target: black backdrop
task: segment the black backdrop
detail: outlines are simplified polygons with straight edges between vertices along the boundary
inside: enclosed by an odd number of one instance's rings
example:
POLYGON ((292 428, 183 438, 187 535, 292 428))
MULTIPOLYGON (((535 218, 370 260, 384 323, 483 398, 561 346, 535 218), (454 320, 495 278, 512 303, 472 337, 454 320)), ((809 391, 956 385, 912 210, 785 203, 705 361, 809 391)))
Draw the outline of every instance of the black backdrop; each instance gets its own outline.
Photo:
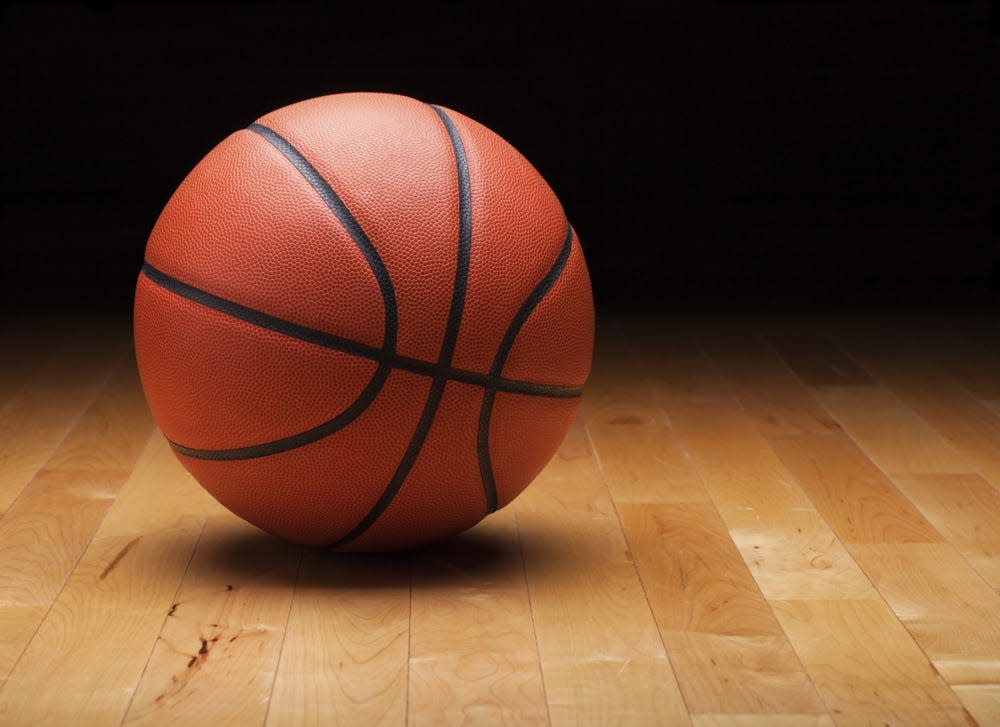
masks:
POLYGON ((526 155, 556 189, 585 246, 599 304, 853 304, 857 302, 995 302, 1000 294, 994 190, 998 18, 990 3, 899 4, 671 3, 656 13, 615 2, 592 14, 575 7, 557 12, 511 3, 489 11, 480 3, 237 4, 215 3, 162 5, 9 3, 4 6, 0 47, 4 77, 2 302, 6 309, 53 307, 128 307, 145 240, 159 210, 188 170, 220 139, 270 109, 307 97, 348 90, 381 90, 403 93, 461 110, 502 134, 526 155))

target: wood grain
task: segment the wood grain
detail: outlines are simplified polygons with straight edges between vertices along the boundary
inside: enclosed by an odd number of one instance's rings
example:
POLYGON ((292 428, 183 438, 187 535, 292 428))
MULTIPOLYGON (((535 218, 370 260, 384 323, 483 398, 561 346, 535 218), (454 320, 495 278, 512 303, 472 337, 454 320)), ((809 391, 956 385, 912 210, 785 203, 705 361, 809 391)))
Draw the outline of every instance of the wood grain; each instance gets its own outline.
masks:
POLYGON ((836 724, 829 715, 803 714, 762 715, 758 714, 704 714, 692 716, 692 724, 696 727, 832 727, 836 724))
POLYGON ((739 553, 727 534, 725 525, 712 505, 688 503, 667 505, 619 504, 622 523, 643 583, 690 713, 742 714, 777 713, 825 714, 825 709, 739 553))
POLYGON ((684 435, 683 441, 746 563, 767 598, 861 598, 874 596, 871 586, 837 537, 761 435, 750 430, 738 439, 722 440, 705 435, 684 435))
POLYGON ((865 455, 853 442, 843 436, 802 435, 790 437, 771 438, 771 443, 778 455, 837 535, 844 544, 869 543, 937 542, 942 539, 940 535, 919 511, 865 455))
POLYGON ((765 522, 732 528, 729 533, 766 598, 782 600, 851 598, 856 599, 875 598, 876 594, 870 583, 848 551, 821 514, 810 508, 783 513, 784 527, 765 522))
POLYGON ((727 531, 704 486, 659 409, 637 381, 637 368, 620 365, 611 377, 605 373, 611 366, 602 366, 584 405, 585 423, 646 593, 675 671, 688 710, 694 719, 700 714, 806 713, 822 716, 826 711, 727 531))
POLYGON ((308 550, 303 558, 268 711, 267 725, 315 725, 338 724, 399 725, 406 721, 408 643, 410 610, 410 559, 396 555, 355 556, 308 550))
POLYGON ((548 724, 548 715, 514 511, 506 508, 457 539, 414 555, 409 678, 408 723, 418 725, 461 724, 548 724), (465 635, 461 642, 455 639, 456 632, 465 635))
POLYGON ((263 724, 277 663, 280 654, 301 550, 266 534, 221 508, 209 518, 173 602, 168 607, 160 633, 125 718, 124 724, 201 723, 224 724, 263 724))
POLYGON ((719 369, 732 386, 734 394, 757 428, 766 435, 776 435, 839 432, 840 426, 809 394, 778 354, 755 336, 729 336, 723 337, 701 336, 702 345, 708 357, 719 369))
MULTIPOLYGON (((679 438, 741 553, 767 598, 833 598, 848 594, 852 597, 866 597, 872 594, 871 586, 847 552, 750 418, 733 398, 716 397, 713 401, 712 419, 715 429, 681 431, 679 438)), ((687 406, 678 391, 666 405, 687 406)))
POLYGON ((980 725, 991 725, 1000 724, 1000 683, 984 685, 966 685, 952 686, 967 711, 976 721, 980 725))
POLYGON ((595 387, 587 396, 583 405, 583 413, 588 433, 593 442, 600 469, 616 503, 641 502, 710 502, 709 497, 681 445, 675 437, 662 412, 649 395, 595 387))
POLYGON ((45 472, 35 476, 30 485, 0 523, 0 688, 4 683, 49 610, 114 499, 115 484, 100 474, 45 472))
POLYGON ((732 394, 729 386, 700 349, 690 334, 672 332, 667 336, 655 325, 624 321, 622 325, 629 345, 638 351, 638 371, 643 377, 656 402, 663 410, 673 431, 677 433, 686 432, 714 433, 721 437, 728 435, 715 416, 716 412, 728 410, 732 404, 732 394))
POLYGON ((846 431, 864 450, 867 456, 886 473, 910 475, 935 474, 974 473, 975 469, 952 447, 943 440, 928 424, 884 387, 838 387, 813 389, 813 394, 842 425, 846 431))
POLYGON ((155 436, 51 609, 0 691, 0 723, 14 725, 72 721, 76 724, 104 724, 121 721, 185 571, 206 516, 215 501, 180 467, 162 436, 155 436))
POLYGON ((554 724, 606 724, 610 722, 655 722, 684 725, 690 721, 609 496, 601 479, 579 420, 542 476, 514 503, 523 544, 523 554, 550 718, 554 724))
POLYGON ((149 418, 130 357, 128 329, 105 321, 69 322, 60 340, 10 321, 0 328, 0 619, 0 725, 141 723, 300 724, 680 724, 713 725, 994 724, 1000 722, 1000 422, 996 321, 985 316, 885 312, 860 317, 771 310, 736 314, 680 312, 600 322, 594 372, 578 419, 554 460, 518 500, 457 539, 410 554, 359 556, 298 549, 271 538, 221 509, 178 464, 149 418))
POLYGON ((842 600, 773 601, 775 613, 838 724, 971 725, 971 721, 958 699, 886 605, 879 600, 842 600))
POLYGON ((995 654, 992 661, 980 659, 957 659, 936 661, 935 666, 972 716, 982 725, 996 725, 1000 716, 1000 661, 995 654))
POLYGON ((893 482, 920 510, 928 520, 963 556, 973 569, 993 588, 1000 588, 1000 493, 978 475, 946 475, 900 476, 893 476, 893 482))
POLYGON ((1000 650, 1000 598, 968 565, 954 547, 946 543, 882 545, 865 545, 852 548, 853 555, 878 589, 897 617, 932 661, 960 660, 966 663, 973 660, 994 661, 1000 650))
POLYGON ((79 560, 151 436, 153 427, 131 360, 126 360, 77 422, 42 469, 38 471, 0 521, 0 684, 4 681, 79 560))
POLYGON ((898 352, 885 346, 855 346, 859 352, 856 356, 861 363, 917 413, 956 450, 974 463, 982 459, 1000 461, 1000 417, 978 401, 960 386, 940 367, 916 357, 908 358, 900 356, 898 352))
POLYGON ((49 458, 82 413, 96 397, 125 351, 125 342, 101 325, 87 325, 68 341, 58 348, 49 361, 32 375, 26 384, 0 410, 0 517, 24 487, 49 458))

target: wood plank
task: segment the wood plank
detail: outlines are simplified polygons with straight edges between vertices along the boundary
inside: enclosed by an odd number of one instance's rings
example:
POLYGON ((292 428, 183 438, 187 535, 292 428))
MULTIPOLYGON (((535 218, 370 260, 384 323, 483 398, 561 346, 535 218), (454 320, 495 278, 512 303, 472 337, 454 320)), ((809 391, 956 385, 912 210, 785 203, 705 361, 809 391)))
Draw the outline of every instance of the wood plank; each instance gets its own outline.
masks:
POLYGON ((661 335, 653 328, 626 324, 622 325, 630 346, 638 351, 639 367, 658 403, 663 409, 674 432, 678 434, 701 434, 725 439, 741 436, 759 426, 780 431, 829 431, 837 426, 816 403, 803 396, 801 384, 776 354, 745 332, 736 334, 735 342, 728 341, 715 329, 700 328, 701 336, 697 342, 689 333, 661 335), (795 409, 795 403, 806 406, 804 413, 795 409), (747 397, 747 402, 736 400, 741 393, 747 397), (790 412, 786 418, 781 412, 788 407, 790 412), (711 359, 702 348, 715 355, 711 359))
POLYGON ((870 460, 846 436, 800 435, 770 438, 772 447, 843 543, 897 543, 942 541, 941 536, 916 508, 870 460))
MULTIPOLYGON (((872 597, 873 591, 837 538, 809 505, 798 501, 794 487, 789 486, 787 470, 771 461, 767 444, 745 427, 733 427, 733 421, 723 422, 725 437, 713 437, 711 432, 683 433, 681 438, 727 523, 735 543, 744 545, 741 549, 748 563, 754 563, 754 555, 743 549, 756 540, 761 541, 758 533, 746 533, 743 528, 770 521, 775 525, 772 532, 775 539, 786 538, 789 531, 825 534, 825 543, 834 543, 840 552, 848 574, 855 574, 854 582, 858 592, 867 594, 863 601, 846 601, 859 604, 861 608, 881 608, 892 624, 892 615, 882 602, 872 597), (761 482, 761 489, 748 493, 739 488, 748 481, 761 482), (782 532, 779 525, 783 519, 793 525, 782 532), (796 523, 796 518, 805 518, 804 528, 796 523)), ((827 699, 838 722, 865 721, 872 717, 864 707, 853 711, 853 719, 847 719, 839 706, 827 699)), ((776 597, 793 595, 796 585, 777 575, 770 584, 776 597), (782 587, 792 592, 781 594, 782 587)), ((946 710, 946 717, 960 723, 968 717, 953 698, 946 710)), ((779 541, 773 549, 780 560, 796 550, 779 541)), ((772 433, 776 427, 774 422, 762 421, 758 413, 753 422, 762 431, 772 433)), ((919 650, 908 638, 897 621, 897 638, 900 631, 914 656, 922 656, 919 650)), ((828 596, 833 604, 844 602, 845 593, 832 588, 828 596)), ((925 535, 934 531, 917 516, 916 534, 925 535)), ((721 414, 731 420, 739 419, 740 414, 717 408, 712 415, 717 418, 721 414)), ((843 439, 834 434, 800 437, 812 440, 843 439)), ((818 589, 810 592, 807 578, 804 597, 813 598, 820 594, 818 589)), ((793 562, 787 571, 797 574, 807 572, 793 562)), ((924 718, 923 711, 907 715, 914 723, 924 718)), ((755 574, 767 594, 768 579, 755 574)), ((942 723, 941 715, 934 715, 927 723, 942 723)), ((793 600, 776 600, 780 604, 799 603, 793 600)), ((946 697, 950 695, 943 683, 939 685, 946 697)), ((808 604, 826 601, 800 601, 808 604)), ((759 402, 761 394, 752 392, 759 402)), ((900 703, 901 708, 907 708, 905 700, 900 703)), ((889 533, 897 529, 899 525, 889 528, 889 533)))
POLYGON ((663 410, 673 431, 715 433, 723 437, 729 433, 720 428, 720 420, 714 415, 719 411, 728 411, 733 401, 730 386, 689 336, 675 334, 665 335, 654 326, 636 324, 632 321, 622 321, 622 327, 629 346, 638 352, 638 371, 645 380, 656 401, 663 410))
POLYGON ((976 468, 979 473, 995 490, 1000 491, 1000 459, 979 459, 976 463, 976 468))
POLYGON ((979 725, 993 725, 1000 724, 1000 684, 991 684, 987 685, 965 685, 952 687, 966 709, 979 725))
POLYGON ((932 378, 923 376, 916 384, 906 384, 905 400, 937 431, 996 488, 1000 489, 1000 416, 965 392, 948 377, 936 375, 932 378), (931 392, 922 391, 925 386, 934 388, 931 392))
POLYGON ((692 355, 693 344, 667 340, 670 355, 663 359, 660 339, 640 350, 645 371, 653 371, 663 362, 688 383, 691 394, 668 383, 655 391, 657 399, 666 409, 672 423, 676 421, 675 411, 682 412, 679 438, 743 557, 767 598, 807 598, 876 597, 871 585, 843 547, 737 401, 723 390, 706 358, 692 355))
POLYGON ((601 447, 594 452, 602 475, 616 502, 708 502, 708 495, 683 450, 672 433, 664 411, 654 399, 648 383, 640 374, 638 361, 624 340, 612 326, 606 324, 598 337, 592 372, 582 404, 582 414, 588 436, 601 442, 601 447), (602 457, 600 452, 612 452, 614 456, 602 457))
POLYGON ((910 475, 935 474, 975 473, 971 464, 949 445, 922 419, 884 387, 838 387, 813 389, 813 394, 885 473, 910 475))
MULTIPOLYGON (((990 724, 1000 721, 1000 586, 997 582, 1000 463, 989 426, 958 447, 944 437, 971 432, 953 425, 971 401, 990 414, 988 367, 970 385, 951 364, 969 351, 927 347, 976 335, 978 322, 949 332, 944 316, 925 332, 916 318, 894 334, 904 343, 879 349, 884 323, 748 315, 736 321, 677 318, 625 327, 633 350, 627 357, 613 328, 604 330, 582 414, 557 458, 515 504, 449 544, 405 556, 353 556, 307 551, 296 586, 281 544, 217 508, 199 541, 193 519, 216 506, 173 461, 158 435, 142 453, 151 424, 129 363, 77 410, 0 521, 0 664, 14 669, 0 685, 0 724, 204 721, 231 723, 577 722, 747 725, 818 724, 990 724), (901 384, 850 367, 852 357, 818 335, 829 329, 854 346, 860 337, 901 384), (793 402, 812 398, 845 430, 803 434, 817 419, 793 402), (939 385, 928 397, 941 411, 935 421, 899 391, 939 385), (706 340, 721 366, 698 349, 696 337, 706 340), (164 460, 150 468, 157 446, 164 460), (759 339, 765 327, 779 337, 759 339)), ((56 406, 30 387, 20 387, 7 403, 34 401, 56 406)))
POLYGON ((1000 656, 1000 598, 986 583, 981 580, 952 546, 946 543, 930 544, 882 545, 861 545, 852 547, 852 554, 916 642, 934 663, 950 660, 993 662, 1000 656))
POLYGON ((29 486, 0 523, 0 688, 5 681, 35 633, 112 503, 116 485, 101 473, 89 476, 84 473, 43 472, 35 476, 29 486))
POLYGON ((315 725, 338 724, 391 725, 404 724, 406 717, 408 640, 410 609, 410 558, 397 555, 349 555, 309 549, 304 554, 269 707, 267 725, 315 725))
POLYGON ((614 501, 649 602, 691 715, 735 713, 746 717, 754 713, 798 712, 825 715, 824 708, 736 547, 702 483, 648 392, 631 384, 637 379, 635 368, 619 367, 616 375, 629 383, 624 387, 616 386, 618 379, 600 377, 584 401, 584 420, 604 477, 614 501))
POLYGON ((598 388, 588 391, 583 402, 583 415, 588 433, 594 443, 601 472, 616 503, 637 502, 710 502, 705 489, 669 426, 660 408, 652 400, 650 394, 598 388))
MULTIPOLYGON (((735 400, 715 398, 712 414, 713 427, 681 431, 680 440, 756 580, 768 598, 822 598, 875 596, 870 584, 767 442, 735 400)), ((684 404, 677 392, 670 402, 684 404)))
POLYGON ((876 598, 877 594, 850 554, 822 516, 812 509, 787 511, 780 517, 784 526, 770 521, 779 519, 772 515, 759 524, 731 528, 730 534, 762 591, 769 600, 829 599, 844 598, 857 599, 876 598))
POLYGON ((838 346, 828 339, 796 336, 772 336, 767 339, 798 378, 808 386, 870 386, 876 384, 871 376, 859 366, 838 346))
POLYGON ((996 725, 1000 716, 1000 657, 992 661, 957 659, 937 662, 935 666, 974 718, 982 725, 996 725))
POLYGON ((550 717, 554 724, 601 724, 644 721, 683 725, 689 722, 677 683, 647 604, 613 506, 578 420, 560 449, 539 478, 514 503, 522 539, 525 566, 550 717))
POLYGON ((0 684, 7 677, 77 563, 152 435, 153 427, 134 368, 128 360, 118 370, 57 449, 44 468, 35 475, 0 521, 0 684))
POLYGON ((96 399, 62 441, 43 467, 45 471, 82 472, 130 472, 153 431, 155 426, 142 389, 133 353, 130 349, 96 399))
POLYGON ((122 357, 126 347, 119 331, 96 325, 85 326, 81 331, 59 348, 49 361, 34 373, 28 384, 19 390, 0 411, 0 517, 4 514, 12 502, 49 458, 82 413, 95 398, 122 357))
POLYGON ((707 335, 699 338, 708 357, 719 369, 732 386, 734 394, 759 430, 766 435, 840 432, 840 426, 810 395, 779 355, 755 336, 737 337, 711 337, 707 335))
POLYGON ((838 724, 971 725, 971 721, 963 706, 887 606, 879 600, 843 600, 772 601, 777 617, 838 724))
POLYGON ((704 714, 692 716, 692 724, 696 727, 832 727, 836 724, 829 715, 803 714, 769 714, 765 715, 755 714, 736 715, 732 714, 704 714))
POLYGON ((691 715, 706 714, 791 713, 821 715, 827 712, 729 535, 714 506, 696 503, 670 504, 627 503, 618 505, 621 519, 651 606, 691 715))
POLYGON ((936 431, 956 450, 974 463, 981 459, 1000 460, 1000 417, 962 388, 940 367, 916 357, 906 358, 895 351, 879 345, 869 345, 864 347, 854 346, 859 352, 854 356, 936 431))
POLYGON ((161 630, 125 718, 124 724, 202 723, 223 724, 263 724, 282 643, 300 557, 301 549, 266 534, 220 507, 208 521, 161 630))
POLYGON ((951 685, 977 685, 981 686, 1000 685, 1000 656, 992 661, 980 659, 952 659, 939 661, 936 666, 943 678, 951 685))
POLYGON ((783 526, 788 513, 815 510, 812 503, 770 447, 767 441, 745 420, 739 428, 736 422, 744 417, 737 409, 726 411, 726 427, 731 436, 723 438, 708 434, 682 434, 681 440, 717 508, 731 529, 769 524, 783 526))
POLYGON ((738 438, 722 439, 706 435, 685 435, 682 439, 735 543, 767 598, 863 598, 876 596, 870 584, 833 532, 760 434, 751 429, 738 438))
POLYGON ((893 482, 920 510, 932 525, 958 550, 973 569, 993 588, 1000 588, 1000 493, 978 475, 925 475, 921 476, 893 476, 893 482))
POLYGON ((413 554, 413 587, 411 613, 408 724, 548 724, 548 715, 514 511, 506 507, 470 531, 442 545, 413 554))
POLYGON ((30 725, 44 723, 102 724, 121 721, 173 599, 208 512, 215 502, 180 466, 162 436, 155 436, 51 609, 8 678, 0 694, 0 723, 30 725))

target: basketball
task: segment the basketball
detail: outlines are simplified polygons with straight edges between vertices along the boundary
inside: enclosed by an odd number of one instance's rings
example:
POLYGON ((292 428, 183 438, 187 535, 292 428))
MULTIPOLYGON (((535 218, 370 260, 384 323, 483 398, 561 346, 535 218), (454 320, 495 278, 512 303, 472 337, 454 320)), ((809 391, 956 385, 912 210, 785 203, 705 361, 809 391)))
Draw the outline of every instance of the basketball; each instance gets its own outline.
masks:
POLYGON ((351 551, 389 551, 416 547, 454 536, 510 502, 533 480, 556 451, 578 410, 593 348, 594 311, 588 272, 579 241, 555 194, 528 161, 499 135, 457 111, 402 96, 378 93, 343 93, 306 100, 273 111, 223 140, 183 179, 151 231, 136 289, 134 312, 135 347, 143 389, 155 419, 183 466, 226 508, 266 531, 299 544, 351 551))

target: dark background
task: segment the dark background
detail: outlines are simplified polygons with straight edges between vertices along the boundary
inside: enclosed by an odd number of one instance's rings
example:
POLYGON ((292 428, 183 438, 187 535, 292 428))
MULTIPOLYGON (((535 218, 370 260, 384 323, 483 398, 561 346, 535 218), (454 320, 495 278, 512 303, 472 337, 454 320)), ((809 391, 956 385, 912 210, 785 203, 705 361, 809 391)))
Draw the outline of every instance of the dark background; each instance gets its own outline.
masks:
POLYGON ((480 3, 412 3, 397 7, 371 3, 305 6, 222 3, 162 5, 5 4, 0 44, 3 72, 3 205, 0 301, 6 310, 47 307, 128 309, 146 237, 173 189, 213 144, 270 109, 309 97, 351 89, 401 92, 460 110, 499 132, 532 160, 559 195, 585 246, 599 304, 846 306, 862 303, 992 305, 1000 298, 995 162, 998 17, 990 3, 899 4, 673 3, 656 13, 613 1, 598 12, 544 12, 527 4, 487 10, 480 3))

